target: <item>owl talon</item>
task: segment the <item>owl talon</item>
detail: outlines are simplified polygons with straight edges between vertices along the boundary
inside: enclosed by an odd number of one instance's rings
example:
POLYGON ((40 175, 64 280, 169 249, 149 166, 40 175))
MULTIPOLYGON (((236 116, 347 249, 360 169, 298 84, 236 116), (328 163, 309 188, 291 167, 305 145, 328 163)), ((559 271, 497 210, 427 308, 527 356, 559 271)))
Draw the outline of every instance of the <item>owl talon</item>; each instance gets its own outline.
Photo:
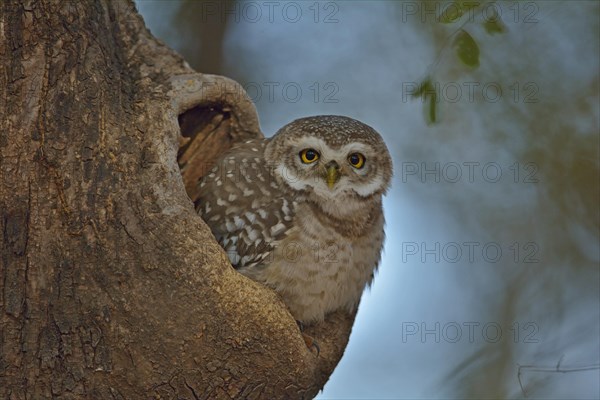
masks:
POLYGON ((317 353, 317 358, 320 354, 320 347, 317 341, 313 338, 310 336, 303 333, 302 334, 303 338, 307 347, 312 351, 314 347, 317 353))
POLYGON ((296 321, 299 328, 306 345, 308 349, 312 351, 314 347, 317 353, 317 357, 319 356, 320 352, 320 347, 318 343, 315 339, 308 335, 303 332, 305 328, 303 323, 301 321, 297 320, 296 321))

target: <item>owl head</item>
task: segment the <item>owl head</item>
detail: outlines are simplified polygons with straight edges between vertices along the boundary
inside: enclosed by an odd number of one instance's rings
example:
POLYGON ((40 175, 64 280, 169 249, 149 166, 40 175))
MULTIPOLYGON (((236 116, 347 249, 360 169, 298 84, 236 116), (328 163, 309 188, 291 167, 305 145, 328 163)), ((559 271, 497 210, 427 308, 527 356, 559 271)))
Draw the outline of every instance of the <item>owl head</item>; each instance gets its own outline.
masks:
POLYGON ((270 140, 265 151, 265 157, 276 179, 283 185, 287 185, 291 190, 300 192, 333 214, 345 214, 354 212, 365 205, 365 201, 379 201, 390 185, 392 174, 392 161, 387 148, 380 135, 371 127, 351 118, 340 116, 326 115, 298 119, 281 128, 270 140))

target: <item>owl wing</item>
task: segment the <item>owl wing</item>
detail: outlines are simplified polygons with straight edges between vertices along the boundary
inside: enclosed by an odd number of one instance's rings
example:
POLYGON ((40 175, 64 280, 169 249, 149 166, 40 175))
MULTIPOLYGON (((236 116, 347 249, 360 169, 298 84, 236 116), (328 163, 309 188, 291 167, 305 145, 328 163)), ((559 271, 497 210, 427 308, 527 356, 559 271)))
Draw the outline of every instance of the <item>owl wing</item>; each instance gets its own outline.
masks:
POLYGON ((224 154, 210 171, 199 181, 200 194, 196 204, 196 209, 210 228, 216 239, 225 250, 234 268, 252 267, 268 262, 277 244, 292 225, 296 204, 290 192, 281 187, 269 170, 264 158, 264 151, 267 139, 255 139, 236 146, 224 154))

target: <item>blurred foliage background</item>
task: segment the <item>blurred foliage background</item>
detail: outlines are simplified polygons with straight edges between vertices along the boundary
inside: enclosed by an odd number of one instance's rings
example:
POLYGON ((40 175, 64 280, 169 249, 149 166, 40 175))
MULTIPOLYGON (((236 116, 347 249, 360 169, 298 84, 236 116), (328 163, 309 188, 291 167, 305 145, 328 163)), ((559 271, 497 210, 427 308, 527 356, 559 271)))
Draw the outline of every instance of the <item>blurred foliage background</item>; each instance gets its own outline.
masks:
POLYGON ((386 198, 387 235, 386 252, 373 287, 365 293, 347 352, 319 398, 600 398, 600 214, 599 101, 600 5, 597 1, 368 1, 136 1, 151 32, 181 53, 195 70, 229 76, 242 84, 257 105, 263 130, 268 136, 292 119, 313 114, 343 114, 362 120, 381 132, 394 156, 395 176, 391 193, 386 198))

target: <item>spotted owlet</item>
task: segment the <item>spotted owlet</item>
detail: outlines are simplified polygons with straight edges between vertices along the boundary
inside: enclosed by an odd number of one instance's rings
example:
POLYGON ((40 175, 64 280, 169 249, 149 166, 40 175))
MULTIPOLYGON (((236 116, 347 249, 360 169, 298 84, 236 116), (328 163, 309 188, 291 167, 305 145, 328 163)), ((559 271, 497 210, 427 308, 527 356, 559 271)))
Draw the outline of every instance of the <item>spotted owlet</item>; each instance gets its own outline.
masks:
POLYGON ((389 187, 392 174, 391 157, 380 135, 372 128, 356 120, 340 116, 316 116, 296 120, 280 129, 272 138, 253 139, 235 146, 222 156, 211 171, 200 181, 200 193, 196 208, 228 255, 233 266, 241 273, 272 288, 280 294, 294 317, 305 324, 322 321, 327 313, 340 309, 351 311, 357 306, 365 286, 371 282, 380 259, 384 237, 384 218, 381 198, 389 187))

